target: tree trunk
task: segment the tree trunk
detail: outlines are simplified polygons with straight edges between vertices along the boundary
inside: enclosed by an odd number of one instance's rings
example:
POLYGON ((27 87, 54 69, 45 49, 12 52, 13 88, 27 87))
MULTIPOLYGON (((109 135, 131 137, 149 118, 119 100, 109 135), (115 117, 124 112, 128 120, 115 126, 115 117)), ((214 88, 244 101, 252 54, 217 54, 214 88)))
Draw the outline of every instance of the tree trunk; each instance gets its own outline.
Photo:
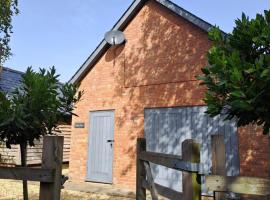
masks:
MULTIPOLYGON (((269 146, 270 149, 270 131, 268 134, 269 146)), ((270 159, 270 153, 268 154, 269 156, 269 161, 270 159)))
MULTIPOLYGON (((21 145, 20 143, 21 157, 21 165, 22 167, 26 167, 26 163, 27 151, 27 143, 22 143, 21 145)), ((24 200, 28 200, 28 190, 27 181, 25 180, 23 180, 23 198, 24 200)))

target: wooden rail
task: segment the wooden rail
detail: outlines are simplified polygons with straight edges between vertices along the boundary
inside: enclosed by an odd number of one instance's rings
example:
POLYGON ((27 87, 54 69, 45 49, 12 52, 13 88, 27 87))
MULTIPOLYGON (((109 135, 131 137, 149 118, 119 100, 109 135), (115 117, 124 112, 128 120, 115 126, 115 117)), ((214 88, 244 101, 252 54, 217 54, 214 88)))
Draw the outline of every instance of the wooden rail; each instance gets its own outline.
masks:
POLYGON ((206 176, 206 188, 210 191, 214 191, 214 199, 219 200, 224 199, 225 192, 230 192, 249 195, 268 196, 270 197, 270 179, 266 179, 253 177, 248 177, 240 176, 230 177, 226 176, 225 165, 225 152, 224 137, 220 135, 213 135, 212 138, 212 174, 215 175, 206 176))
POLYGON ((199 145, 192 140, 187 140, 182 143, 182 149, 183 157, 165 154, 146 151, 146 142, 144 138, 139 138, 137 141, 137 172, 136 177, 137 181, 136 186, 136 200, 146 200, 146 189, 150 190, 151 195, 153 200, 157 200, 159 194, 170 199, 189 200, 199 200, 201 196, 200 186, 197 180, 199 180, 201 176, 197 173, 201 170, 200 159, 200 150, 199 145), (183 172, 183 179, 185 184, 183 184, 183 192, 178 192, 166 187, 159 185, 155 183, 153 178, 150 166, 150 162, 183 172))
POLYGON ((190 172, 198 172, 201 170, 201 166, 199 163, 195 163, 183 161, 181 157, 172 155, 159 153, 142 151, 139 155, 139 159, 141 160, 148 161, 152 163, 164 166, 172 169, 190 172))
POLYGON ((60 200, 61 187, 62 173, 63 147, 63 143, 64 139, 63 136, 45 136, 43 141, 42 164, 41 168, 17 167, 0 167, 0 179, 6 179, 23 180, 36 181, 40 182, 40 195, 39 200, 60 200))
POLYGON ((18 167, 14 168, 10 167, 0 167, 0 178, 3 179, 23 180, 48 182, 49 183, 54 181, 54 174, 55 170, 51 169, 43 169, 24 167, 18 167))
POLYGON ((254 195, 266 196, 270 195, 270 180, 261 178, 237 176, 238 177, 230 177, 213 175, 211 176, 207 176, 206 179, 207 187, 209 190, 221 192, 232 192, 241 194, 254 195))

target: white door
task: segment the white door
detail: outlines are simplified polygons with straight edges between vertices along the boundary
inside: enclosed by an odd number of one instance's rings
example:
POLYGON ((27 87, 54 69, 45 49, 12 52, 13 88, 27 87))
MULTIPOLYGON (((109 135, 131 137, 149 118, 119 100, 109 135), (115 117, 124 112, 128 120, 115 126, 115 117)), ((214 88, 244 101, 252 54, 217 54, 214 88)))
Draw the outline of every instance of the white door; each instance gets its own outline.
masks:
POLYGON ((97 112, 90 112, 90 124, 89 141, 88 160, 87 175, 86 180, 89 181, 107 183, 112 183, 113 158, 114 131, 114 111, 99 111, 97 112))

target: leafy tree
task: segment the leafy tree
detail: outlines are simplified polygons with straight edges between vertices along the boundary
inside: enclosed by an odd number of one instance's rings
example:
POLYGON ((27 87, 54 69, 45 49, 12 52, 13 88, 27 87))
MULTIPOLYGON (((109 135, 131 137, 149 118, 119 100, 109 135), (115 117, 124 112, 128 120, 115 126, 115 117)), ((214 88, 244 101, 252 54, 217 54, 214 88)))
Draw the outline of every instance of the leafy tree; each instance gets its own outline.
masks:
POLYGON ((12 32, 12 27, 13 29, 11 22, 12 22, 12 18, 13 16, 18 14, 19 12, 18 7, 17 9, 18 3, 18 1, 16 0, 1 0, 0 3, 0 66, 11 54, 9 45, 10 37, 10 36, 12 32))
POLYGON ((223 113, 227 115, 227 119, 237 119, 238 126, 244 126, 248 124, 255 124, 263 127, 263 133, 268 135, 270 126, 270 10, 265 10, 263 14, 257 14, 256 18, 251 20, 243 13, 242 18, 236 20, 234 29, 231 34, 225 35, 216 27, 211 30, 209 34, 209 38, 213 42, 213 46, 208 53, 208 66, 202 68, 203 75, 198 77, 207 88, 204 99, 208 107, 207 113, 213 116, 223 113))
MULTIPOLYGON (((42 136, 53 133, 61 122, 66 121, 74 114, 73 111, 75 105, 80 99, 82 95, 82 92, 77 90, 76 86, 68 83, 64 84, 61 84, 58 79, 59 75, 56 75, 55 69, 54 67, 49 70, 42 69, 38 72, 34 72, 31 68, 28 68, 24 76, 23 74, 21 85, 10 94, 6 94, 0 91, 0 141, 5 142, 7 147, 10 148, 12 144, 20 144, 21 154, 22 166, 26 166, 26 151, 27 145, 34 146, 34 141, 39 140, 42 136)), ((24 198, 27 199, 27 183, 24 181, 24 198)))

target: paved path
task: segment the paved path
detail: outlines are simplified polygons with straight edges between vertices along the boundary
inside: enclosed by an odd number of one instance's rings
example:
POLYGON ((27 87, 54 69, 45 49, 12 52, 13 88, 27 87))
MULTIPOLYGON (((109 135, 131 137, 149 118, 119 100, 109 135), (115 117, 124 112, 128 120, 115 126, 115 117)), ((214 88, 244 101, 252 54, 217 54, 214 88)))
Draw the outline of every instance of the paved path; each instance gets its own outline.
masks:
POLYGON ((131 191, 124 189, 118 188, 112 185, 107 184, 95 183, 91 183, 87 182, 83 183, 79 183, 67 181, 64 185, 64 189, 69 190, 73 190, 82 192, 91 193, 105 194, 110 196, 125 197, 134 199, 135 197, 135 193, 131 191))

